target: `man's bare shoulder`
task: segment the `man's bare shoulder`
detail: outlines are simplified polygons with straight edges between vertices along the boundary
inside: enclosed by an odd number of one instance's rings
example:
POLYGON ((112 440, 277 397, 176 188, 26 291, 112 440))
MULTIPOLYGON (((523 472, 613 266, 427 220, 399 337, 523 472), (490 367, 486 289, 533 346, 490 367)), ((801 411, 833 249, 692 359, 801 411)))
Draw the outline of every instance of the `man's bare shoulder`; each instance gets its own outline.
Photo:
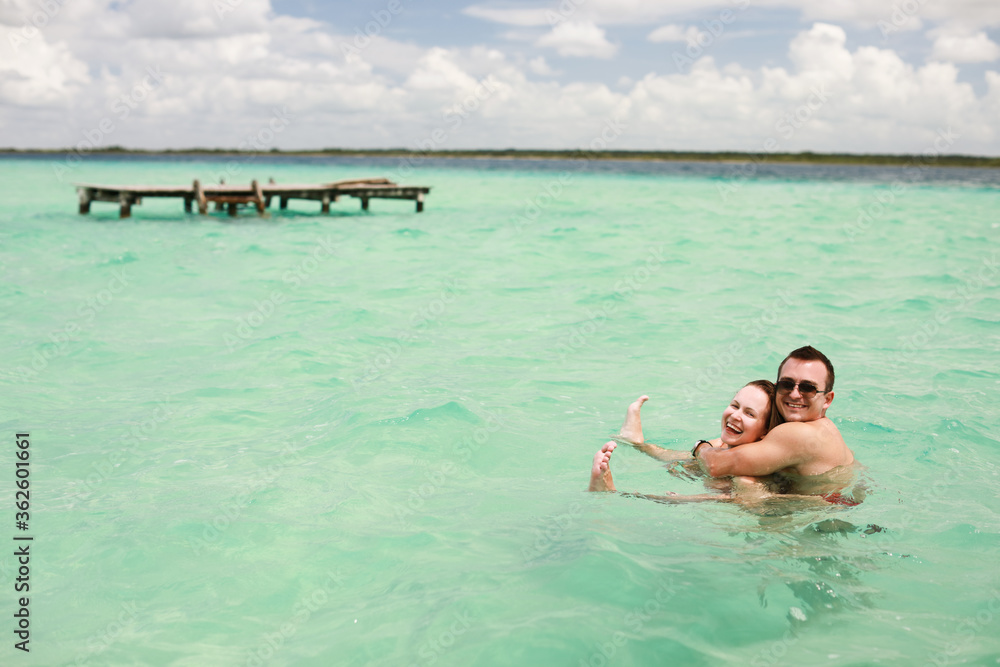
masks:
POLYGON ((792 441, 800 442, 805 438, 812 438, 823 429, 819 422, 827 418, 808 422, 787 422, 777 425, 767 434, 767 438, 775 440, 792 441))
POLYGON ((775 427, 767 436, 775 435, 777 439, 786 443, 805 458, 796 468, 799 473, 805 475, 813 475, 825 472, 834 467, 854 462, 853 452, 848 448, 835 424, 827 416, 819 419, 807 422, 788 422, 775 427))
POLYGON ((846 446, 840 433, 834 423, 829 418, 823 417, 816 420, 805 422, 788 422, 775 426, 767 436, 775 442, 800 452, 809 457, 817 456, 841 458, 846 446))
POLYGON ((823 417, 819 419, 805 422, 786 422, 775 426, 769 434, 783 437, 781 438, 792 437, 797 438, 805 436, 809 436, 816 437, 817 435, 824 434, 840 438, 839 430, 833 422, 827 417, 823 417))

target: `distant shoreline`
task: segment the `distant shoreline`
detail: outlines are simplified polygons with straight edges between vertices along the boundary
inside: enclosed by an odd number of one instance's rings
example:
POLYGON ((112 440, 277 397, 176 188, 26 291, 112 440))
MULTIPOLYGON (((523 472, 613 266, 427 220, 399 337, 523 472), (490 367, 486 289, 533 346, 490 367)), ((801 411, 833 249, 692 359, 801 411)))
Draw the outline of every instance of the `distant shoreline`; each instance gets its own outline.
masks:
POLYGON ((922 166, 1000 168, 1000 157, 987 157, 959 155, 815 153, 811 152, 789 153, 758 153, 731 151, 709 152, 681 151, 639 151, 617 150, 608 151, 515 149, 501 150, 452 150, 424 151, 404 149, 325 149, 312 151, 296 150, 242 151, 227 149, 182 149, 148 150, 112 147, 81 151, 74 149, 0 149, 0 157, 14 155, 36 155, 113 156, 118 155, 141 156, 230 156, 246 158, 250 156, 299 157, 373 157, 483 159, 584 160, 600 160, 676 162, 681 161, 695 162, 740 163, 744 162, 888 166, 922 166))

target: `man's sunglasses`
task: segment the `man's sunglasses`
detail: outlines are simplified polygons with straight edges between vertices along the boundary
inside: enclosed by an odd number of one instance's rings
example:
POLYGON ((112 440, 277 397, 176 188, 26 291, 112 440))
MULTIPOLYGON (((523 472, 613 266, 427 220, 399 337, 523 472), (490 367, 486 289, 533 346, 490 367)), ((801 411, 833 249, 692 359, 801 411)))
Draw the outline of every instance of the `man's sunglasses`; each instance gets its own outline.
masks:
POLYGON ((800 393, 803 397, 809 398, 813 397, 816 393, 827 393, 826 390, 819 390, 816 384, 810 381, 805 381, 795 382, 789 379, 783 379, 778 381, 775 385, 778 392, 784 394, 790 393, 797 385, 800 393))

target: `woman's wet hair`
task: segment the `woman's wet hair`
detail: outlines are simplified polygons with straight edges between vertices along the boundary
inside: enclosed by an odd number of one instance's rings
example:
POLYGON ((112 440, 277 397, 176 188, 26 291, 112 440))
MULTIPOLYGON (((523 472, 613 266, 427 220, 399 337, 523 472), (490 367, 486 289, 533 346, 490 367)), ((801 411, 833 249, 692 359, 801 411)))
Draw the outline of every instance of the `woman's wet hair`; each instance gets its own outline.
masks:
POLYGON ((768 414, 765 419, 766 429, 762 435, 764 435, 775 426, 783 421, 775 405, 775 386, 773 382, 765 379, 760 379, 749 382, 744 386, 754 386, 762 390, 768 396, 768 414))

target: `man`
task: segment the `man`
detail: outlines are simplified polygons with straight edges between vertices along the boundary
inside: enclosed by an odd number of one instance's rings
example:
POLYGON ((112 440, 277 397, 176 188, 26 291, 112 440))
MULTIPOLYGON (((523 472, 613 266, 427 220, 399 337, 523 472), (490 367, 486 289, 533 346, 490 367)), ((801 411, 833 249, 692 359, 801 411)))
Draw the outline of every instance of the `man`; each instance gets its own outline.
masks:
POLYGON ((834 370, 831 362, 824 354, 809 345, 792 351, 780 364, 776 385, 775 406, 785 422, 774 427, 758 443, 724 450, 698 445, 692 452, 708 475, 715 477, 738 476, 760 476, 778 473, 790 482, 789 494, 821 495, 831 502, 844 502, 837 492, 850 483, 852 475, 850 469, 855 461, 852 451, 847 447, 836 426, 825 415, 833 399, 834 370))

